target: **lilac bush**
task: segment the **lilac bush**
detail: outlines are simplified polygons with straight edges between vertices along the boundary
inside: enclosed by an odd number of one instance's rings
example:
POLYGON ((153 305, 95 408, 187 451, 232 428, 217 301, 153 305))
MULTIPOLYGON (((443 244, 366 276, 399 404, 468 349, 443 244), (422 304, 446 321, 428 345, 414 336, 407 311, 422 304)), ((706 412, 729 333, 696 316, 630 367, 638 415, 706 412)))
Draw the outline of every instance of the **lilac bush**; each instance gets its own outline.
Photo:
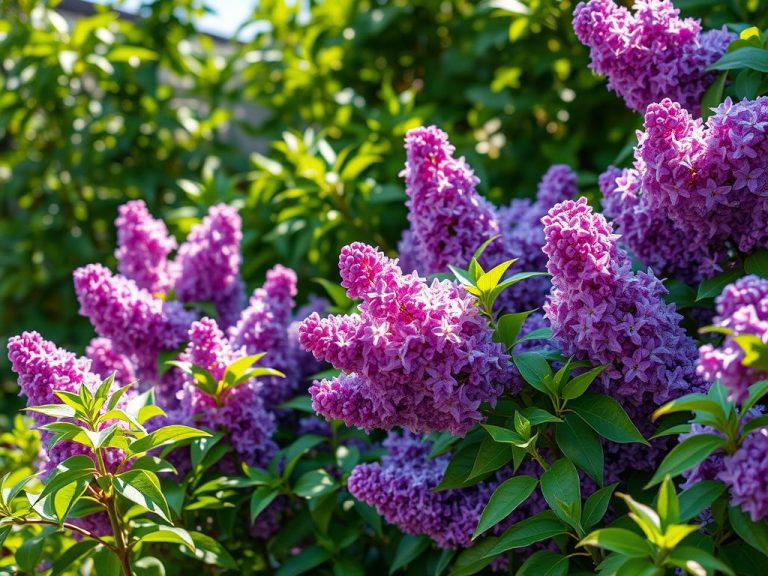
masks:
POLYGON ((578 3, 574 11, 573 26, 580 41, 590 49, 591 61, 590 67, 596 72, 608 78, 608 88, 617 93, 629 108, 642 113, 648 105, 669 97, 693 113, 698 114, 700 101, 705 89, 715 80, 715 73, 705 72, 706 67, 719 59, 735 36, 724 28, 720 30, 702 31, 700 21, 690 18, 680 18, 679 13, 670 0, 635 0, 633 12, 611 0, 591 0, 578 3))

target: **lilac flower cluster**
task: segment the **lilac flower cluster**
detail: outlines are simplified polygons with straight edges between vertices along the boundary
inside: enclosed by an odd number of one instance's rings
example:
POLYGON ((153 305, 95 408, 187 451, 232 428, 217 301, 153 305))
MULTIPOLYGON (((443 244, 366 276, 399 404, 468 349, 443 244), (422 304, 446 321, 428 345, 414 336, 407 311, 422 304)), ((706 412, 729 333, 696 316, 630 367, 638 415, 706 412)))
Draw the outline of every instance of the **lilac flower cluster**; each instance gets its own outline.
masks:
MULTIPOLYGON (((271 438, 275 428, 274 415, 266 408, 262 396, 259 382, 254 379, 224 391, 219 403, 214 398, 197 387, 190 375, 185 380, 181 396, 180 411, 175 417, 186 423, 194 423, 198 426, 225 432, 240 460, 252 466, 265 466, 277 447, 271 438)), ((209 371, 216 380, 221 380, 228 365, 245 354, 243 350, 234 349, 215 321, 207 317, 193 323, 189 331, 189 343, 181 359, 209 371)))
POLYGON ((590 0, 578 4, 574 12, 573 26, 579 40, 590 49, 592 70, 608 77, 608 87, 622 97, 629 108, 642 113, 649 104, 668 97, 679 102, 693 113, 698 113, 700 100, 705 90, 715 80, 715 74, 704 70, 725 53, 727 46, 736 37, 725 29, 702 32, 700 21, 690 18, 682 19, 670 0, 636 0, 634 4, 635 14, 611 0, 590 0))
POLYGON ((622 171, 612 168, 601 178, 606 214, 614 220, 625 244, 639 259, 662 274, 671 274, 693 281, 716 274, 732 248, 745 253, 768 244, 768 96, 734 103, 726 99, 706 122, 694 118, 678 104, 668 100, 649 106, 645 118, 645 131, 639 134, 633 168, 622 171))
MULTIPOLYGON (((511 272, 542 270, 547 260, 541 250, 544 240, 540 219, 553 204, 574 196, 577 190, 576 175, 568 166, 560 165, 552 166, 540 182, 536 200, 516 199, 510 205, 497 209, 475 190, 479 180, 463 158, 454 158, 455 149, 444 132, 433 126, 411 130, 406 137, 407 160, 402 174, 406 180, 409 228, 405 232, 399 245, 401 268, 405 271, 417 270, 424 275, 446 272, 449 265, 466 266, 476 249, 492 236, 501 235, 486 250, 481 261, 484 266, 491 267, 505 260, 517 258, 518 262, 510 268, 511 272)), ((540 306, 550 286, 545 278, 535 278, 515 285, 503 293, 498 304, 509 309, 528 309, 540 306)))
POLYGON ((186 240, 178 249, 175 260, 170 260, 169 255, 177 246, 175 239, 169 234, 165 223, 152 217, 143 201, 137 200, 121 206, 117 220, 118 246, 116 253, 120 273, 136 282, 137 286, 152 293, 173 291, 180 302, 191 303, 207 301, 215 303, 221 325, 230 326, 235 322, 245 303, 244 286, 239 273, 240 264, 241 220, 236 210, 224 204, 212 206, 203 221, 192 228, 186 240))
POLYGON ((768 339, 768 280, 749 275, 740 279, 726 287, 716 301, 717 315, 714 320, 715 325, 732 330, 732 334, 726 335, 721 345, 717 347, 711 344, 702 345, 699 350, 699 373, 708 381, 713 382, 718 379, 729 391, 732 399, 736 402, 743 402, 748 397, 748 386, 767 377, 767 373, 742 365, 745 353, 734 338, 739 335, 750 334, 757 336, 764 342, 768 339))
POLYGON ((732 455, 723 458, 723 470, 718 476, 729 488, 732 503, 741 507, 745 512, 749 513, 753 521, 758 522, 768 519, 768 428, 764 427, 750 433, 746 438, 740 448, 732 455))
MULTIPOLYGON (((8 355, 12 369, 18 376, 18 381, 22 395, 26 396, 28 406, 62 403, 53 391, 63 391, 77 393, 82 384, 94 393, 103 379, 92 371, 90 359, 78 357, 72 353, 57 347, 54 343, 46 340, 37 332, 25 332, 20 335, 10 338, 8 342, 8 355)), ((47 477, 57 466, 71 456, 80 455, 94 456, 92 450, 79 443, 63 441, 50 448, 48 444, 52 435, 44 430, 41 434, 41 449, 38 460, 38 465, 43 477, 47 477)), ((110 533, 110 524, 106 513, 96 513, 77 520, 76 524, 100 535, 110 533)), ((118 451, 111 449, 103 452, 106 467, 115 470, 123 455, 118 451)), ((30 413, 40 426, 54 420, 41 414, 30 413)), ((124 395, 121 400, 124 404, 130 395, 124 395)), ((112 391, 116 389, 116 383, 112 391)))
POLYGON ((113 273, 100 264, 92 264, 76 270, 73 275, 76 293, 80 303, 80 313, 90 319, 97 333, 102 337, 110 340, 112 349, 119 354, 130 358, 135 363, 137 373, 143 378, 152 378, 155 374, 158 353, 162 350, 174 350, 184 341, 188 327, 195 317, 193 312, 185 310, 181 303, 161 300, 145 289, 139 288, 134 281, 113 273))
MULTIPOLYGON (((387 451, 379 463, 369 463, 356 466, 348 480, 348 489, 354 497, 374 507, 384 519, 407 534, 424 534, 432 538, 440 548, 458 548, 471 546, 471 537, 478 523, 481 513, 499 482, 497 477, 463 489, 453 489, 437 492, 432 491, 442 479, 451 454, 446 454, 429 459, 431 444, 408 432, 401 435, 391 432, 383 443, 387 451)), ((496 527, 496 532, 501 531, 507 525, 544 509, 546 505, 539 493, 535 492, 514 514, 508 521, 496 527)), ((524 464, 520 474, 533 473, 529 462, 524 464)))
POLYGON ((492 341, 492 331, 481 316, 473 298, 455 283, 436 280, 429 284, 415 273, 404 275, 396 263, 371 246, 355 242, 341 250, 339 265, 343 283, 350 298, 362 298, 359 315, 343 316, 332 315, 324 319, 313 313, 299 326, 300 343, 317 358, 327 361, 344 372, 339 377, 314 383, 310 389, 315 411, 329 419, 342 419, 349 425, 367 429, 403 426, 414 432, 446 430, 461 436, 482 417, 478 409, 482 402, 494 403, 510 381, 509 360, 503 346, 492 341))
MULTIPOLYGON (((601 214, 594 214, 584 198, 555 205, 543 219, 546 242, 544 250, 549 257, 548 270, 552 276, 552 292, 544 309, 564 353, 596 364, 608 364, 599 379, 599 385, 620 402, 643 432, 650 426, 648 417, 655 407, 679 395, 700 389, 703 385, 695 371, 696 346, 679 325, 680 316, 662 298, 666 290, 652 272, 632 272, 628 256, 616 245, 617 237, 601 214)), ((640 445, 616 447, 615 469, 629 465, 652 466, 660 447, 648 454, 640 445), (642 459, 630 454, 634 448, 644 450, 642 459)))

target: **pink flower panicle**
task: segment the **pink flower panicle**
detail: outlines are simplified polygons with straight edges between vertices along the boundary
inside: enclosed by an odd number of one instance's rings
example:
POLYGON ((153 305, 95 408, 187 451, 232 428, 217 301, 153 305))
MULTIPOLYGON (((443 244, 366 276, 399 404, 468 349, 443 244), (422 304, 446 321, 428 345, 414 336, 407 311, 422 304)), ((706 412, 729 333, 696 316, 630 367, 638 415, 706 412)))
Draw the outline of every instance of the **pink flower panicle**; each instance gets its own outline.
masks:
POLYGON ((300 343, 318 359, 330 362, 345 373, 335 379, 315 382, 310 389, 316 411, 328 418, 341 418, 350 425, 367 429, 403 426, 415 432, 446 430, 462 435, 481 417, 478 409, 481 402, 494 402, 509 382, 508 357, 502 345, 492 342, 492 333, 469 294, 452 282, 435 280, 431 285, 414 273, 404 275, 396 263, 372 247, 356 242, 342 249, 340 259, 342 282, 350 297, 361 297, 360 315, 320 317, 313 313, 299 326, 300 343))
POLYGON ((749 275, 727 286, 716 300, 717 315, 714 320, 715 325, 735 331, 725 336, 722 343, 716 347, 712 344, 706 344, 700 347, 698 373, 710 383, 718 380, 726 387, 735 402, 742 402, 748 397, 748 386, 767 377, 765 372, 743 365, 745 354, 741 346, 737 343, 736 336, 750 334, 759 337, 762 342, 768 341, 768 280, 749 275))
MULTIPOLYGON (((547 260, 541 250, 544 241, 540 219, 554 203, 573 197, 577 190, 576 175, 568 166, 559 165, 552 166, 540 182, 536 201, 517 199, 508 206, 497 209, 477 192, 476 186, 479 181, 464 159, 454 157, 455 148, 448 142, 448 135, 435 126, 412 129, 406 137, 407 160, 402 174, 406 180, 409 228, 404 233, 399 245, 401 266, 404 271, 416 270, 424 275, 447 272, 448 265, 467 266, 476 249, 493 236, 500 235, 499 239, 489 244, 480 262, 487 270, 505 260, 517 258, 518 262, 510 268, 510 273, 542 270, 547 260)), ((541 305, 549 286, 547 279, 535 278, 515 285, 503 293, 499 301, 500 307, 516 310, 535 308, 541 305)))
POLYGON ((613 218, 626 246, 644 263, 653 267, 657 273, 674 275, 693 282, 717 274, 728 255, 729 248, 745 253, 768 245, 768 96, 736 103, 726 99, 706 122, 693 117, 678 104, 667 99, 649 106, 645 118, 645 131, 639 134, 633 168, 622 171, 612 168, 602 178, 601 187, 605 196, 606 213, 613 218))
POLYGON ((667 97, 677 101, 693 113, 698 114, 700 100, 706 89, 715 80, 715 72, 706 72, 706 68, 724 54, 728 45, 736 36, 725 29, 702 32, 700 22, 694 19, 679 17, 679 12, 669 0, 635 0, 634 13, 610 0, 590 0, 578 4, 574 12, 573 26, 579 40, 590 49, 591 61, 590 67, 599 74, 607 76, 609 89, 617 93, 629 108, 642 113, 648 105, 667 97))

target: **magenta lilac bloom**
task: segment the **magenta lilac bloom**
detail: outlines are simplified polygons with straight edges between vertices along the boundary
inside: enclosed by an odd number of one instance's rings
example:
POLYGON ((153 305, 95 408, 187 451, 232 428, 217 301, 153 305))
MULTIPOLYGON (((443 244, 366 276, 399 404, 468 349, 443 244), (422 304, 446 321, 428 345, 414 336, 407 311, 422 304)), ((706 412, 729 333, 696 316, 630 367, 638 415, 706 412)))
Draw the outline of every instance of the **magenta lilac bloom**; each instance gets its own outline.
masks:
POLYGON ((702 32, 700 21, 690 18, 682 19, 670 0, 635 0, 633 12, 611 0, 590 0, 578 4, 574 12, 573 26, 579 40, 590 49, 591 69, 608 78, 608 88, 622 97, 629 108, 642 113, 649 104, 668 98, 676 100, 693 113, 698 114, 700 100, 706 89, 715 79, 716 73, 706 72, 706 68, 724 54, 728 45, 736 36, 724 29, 702 32))
MULTIPOLYGON (((455 150, 442 130, 432 126, 411 130, 406 137, 407 158, 405 171, 409 227, 404 233, 399 245, 401 268, 407 272, 414 270, 426 275, 447 272, 449 265, 465 267, 477 248, 495 235, 501 236, 489 245, 480 262, 488 269, 505 260, 517 258, 518 262, 510 268, 510 273, 542 270, 547 260, 541 250, 544 240, 540 219, 553 204, 572 197, 577 191, 576 175, 568 166, 560 165, 552 166, 540 182, 536 200, 516 199, 510 205, 497 209, 476 191, 478 180, 464 158, 454 158, 455 150)), ((499 301, 500 306, 512 310, 523 310, 540 306, 550 286, 545 278, 535 278, 515 285, 503 293, 499 301)))
MULTIPOLYGON (((584 198, 555 205, 543 220, 546 239, 544 250, 549 256, 548 269, 552 277, 553 289, 544 310, 565 355, 608 366, 598 379, 598 386, 619 401, 644 434, 651 432, 650 415, 654 408, 669 400, 689 392, 700 391, 704 385, 695 372, 696 346, 679 325, 680 317, 662 298, 667 291, 652 272, 633 272, 628 257, 617 245, 617 237, 602 215, 593 213, 584 198)), ((606 447, 606 477, 613 479, 628 467, 649 469, 663 454, 666 440, 662 439, 649 448, 637 444, 606 447)))
POLYGON ((121 385, 125 385, 130 383, 137 379, 134 368, 130 358, 114 350, 111 339, 98 337, 91 340, 86 350, 86 357, 91 360, 91 370, 103 380, 115 372, 115 380, 121 385))
POLYGON ((170 253, 177 248, 176 240, 170 235, 164 222, 151 216, 143 200, 135 200, 121 206, 115 224, 117 231, 117 248, 115 255, 118 261, 118 270, 124 276, 135 281, 138 286, 152 293, 165 293, 171 288, 176 279, 178 272, 174 262, 169 260, 170 253))
POLYGON ((492 341, 492 332, 470 295, 453 282, 436 280, 429 284, 415 273, 403 274, 398 265, 375 248, 357 242, 342 248, 339 266, 344 287, 351 298, 361 298, 360 315, 320 317, 313 313, 300 325, 300 343, 318 359, 327 361, 344 372, 339 378, 314 383, 310 390, 315 410, 327 418, 343 419, 347 424, 367 429, 403 426, 414 432, 445 430, 462 436, 482 417, 478 409, 482 402, 494 403, 510 381, 509 360, 503 346, 492 341))
MULTIPOLYGON (((253 379, 225 391, 218 406, 214 398, 195 386, 192 377, 187 376, 181 396, 180 411, 176 416, 189 425, 201 426, 214 430, 225 431, 240 460, 250 465, 265 466, 277 448, 271 437, 275 429, 274 415, 265 408, 259 384, 253 379)), ((245 354, 243 350, 233 350, 228 340, 214 320, 204 318, 193 323, 189 331, 189 344, 181 359, 210 372, 216 380, 221 380, 228 365, 245 354)))
POLYGON ((92 264, 74 271, 75 290, 80 304, 80 313, 89 318, 98 334, 111 340, 114 350, 133 359, 137 365, 137 373, 144 375, 155 375, 158 351, 176 349, 185 339, 187 329, 196 316, 191 312, 186 311, 180 303, 164 301, 155 297, 149 292, 138 287, 135 282, 118 275, 114 275, 101 264, 92 264))
POLYGON ((179 267, 179 277, 174 287, 178 298, 183 302, 211 301, 216 305, 220 323, 226 327, 235 323, 245 303, 244 286, 239 273, 239 268, 241 263, 240 244, 242 237, 240 217, 235 209, 222 203, 210 208, 208 214, 201 223, 195 226, 179 249, 176 260, 179 267))
POLYGON ((733 330, 732 334, 725 335, 723 343, 716 347, 711 344, 702 345, 699 350, 699 373, 707 380, 711 382, 718 380, 727 388, 734 402, 742 402, 748 397, 748 386, 767 377, 767 373, 742 365, 745 353, 734 338, 740 335, 751 334, 757 336, 764 342, 768 339, 768 280, 751 275, 740 279, 725 288, 720 296, 716 298, 717 315, 714 320, 714 325, 733 330))
POLYGON ((638 258, 661 274, 672 274, 691 281, 714 275, 727 258, 729 249, 746 253, 768 245, 768 96, 751 101, 747 100, 736 103, 726 99, 706 122, 693 117, 678 104, 668 100, 649 106, 645 118, 645 131, 639 134, 634 167, 621 172, 612 168, 602 179, 601 186, 606 197, 606 211, 615 221, 624 243, 638 258))
POLYGON ((273 376, 258 379, 264 401, 270 410, 299 393, 298 388, 301 378, 297 357, 298 351, 290 338, 290 326, 293 320, 291 312, 294 306, 297 279, 294 271, 279 265, 267 272, 266 279, 263 286, 253 292, 247 308, 243 310, 238 321, 230 330, 231 345, 235 349, 244 348, 247 355, 266 351, 265 363, 285 374, 285 378, 273 376))
POLYGON ((729 488, 732 503, 740 507, 751 516, 753 521, 758 522, 768 519, 768 428, 764 427, 750 433, 741 446, 733 455, 728 456, 723 459, 723 470, 718 476, 729 488))

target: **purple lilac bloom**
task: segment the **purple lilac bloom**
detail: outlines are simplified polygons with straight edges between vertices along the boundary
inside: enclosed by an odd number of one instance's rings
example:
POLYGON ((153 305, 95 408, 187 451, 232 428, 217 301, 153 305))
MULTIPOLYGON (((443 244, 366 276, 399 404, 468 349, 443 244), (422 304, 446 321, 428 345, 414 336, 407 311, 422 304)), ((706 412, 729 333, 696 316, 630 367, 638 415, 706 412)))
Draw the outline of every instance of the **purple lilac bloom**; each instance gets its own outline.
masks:
MULTIPOLYGON (((225 432, 239 459, 252 466, 265 466, 277 448, 271 437, 275 427, 274 415, 265 408, 260 386, 253 379, 225 391, 218 406, 215 399, 195 386, 192 376, 186 378, 181 398, 180 410, 176 417, 188 424, 225 432)), ((228 365, 245 354, 244 350, 234 350, 215 321, 207 317, 193 323, 189 331, 189 344, 181 359, 210 372, 216 380, 221 380, 228 365)))
POLYGON ((415 273, 404 275, 395 261, 388 258, 375 248, 358 242, 342 248, 339 266, 344 286, 349 297, 362 299, 359 315, 319 317, 315 312, 301 324, 300 343, 318 359, 327 361, 345 373, 332 380, 315 381, 310 390, 315 410, 328 419, 342 419, 349 425, 367 429, 403 426, 414 432, 445 430, 462 436, 482 417, 478 409, 482 402, 494 403, 510 382, 509 359, 503 346, 492 341, 492 331, 470 295, 455 283, 436 280, 429 284, 415 273))
POLYGON ((768 428, 764 427, 751 432, 747 437, 742 445, 734 454, 723 458, 723 470, 717 477, 729 487, 732 503, 740 507, 751 516, 752 520, 756 522, 765 521, 768 517, 768 428))
POLYGON ((130 359, 126 356, 115 351, 111 341, 107 338, 99 337, 92 339, 86 350, 86 357, 91 360, 91 371, 103 379, 115 372, 115 380, 121 385, 125 385, 133 382, 136 378, 134 367, 130 359))
POLYGON ((133 359, 136 365, 136 373, 143 379, 151 380, 155 377, 158 353, 162 350, 174 350, 185 340, 187 329, 196 316, 191 312, 186 311, 180 303, 164 301, 155 297, 149 292, 138 287, 135 282, 118 275, 114 275, 101 264, 92 264, 74 271, 75 290, 80 304, 80 313, 89 318, 98 334, 111 340, 114 350, 133 359))
POLYGON ((748 386, 767 377, 766 372, 742 365, 745 353, 734 337, 748 333, 757 336, 764 342, 768 339, 768 280, 751 275, 740 279, 726 287, 716 299, 717 314, 713 323, 718 326, 735 331, 725 336, 721 345, 716 347, 711 344, 702 345, 699 350, 699 373, 708 381, 713 382, 718 379, 729 391, 731 398, 736 402, 742 402, 748 397, 748 386))
MULTIPOLYGON (((34 406, 50 404, 60 404, 61 400, 53 393, 56 391, 77 393, 81 385, 85 385, 91 392, 95 392, 103 379, 91 370, 91 361, 59 348, 52 342, 45 340, 38 332, 25 332, 20 335, 10 338, 8 342, 8 355, 12 369, 17 374, 21 394, 27 397, 27 406, 34 406)), ((74 455, 84 454, 93 457, 93 452, 82 444, 66 441, 61 442, 49 449, 47 445, 52 436, 49 432, 41 431, 41 452, 38 465, 45 477, 61 462, 74 455)), ((113 467, 117 465, 121 456, 120 452, 113 450, 108 450, 104 452, 107 465, 113 467)), ((32 412, 31 416, 40 425, 52 422, 53 418, 32 412)), ((112 392, 116 390, 118 384, 113 384, 112 392)))
POLYGON ((170 235, 164 222, 151 216, 143 200, 135 200, 121 206, 115 224, 117 231, 117 248, 115 255, 118 261, 118 270, 124 276, 135 281, 138 286, 152 293, 165 293, 171 288, 176 279, 178 271, 174 263, 167 258, 177 246, 176 240, 170 235))
POLYGON ((212 301, 216 306, 220 323, 227 327, 235 323, 245 303, 244 285, 239 273, 241 261, 240 244, 242 239, 241 220, 236 210, 224 204, 220 204, 210 208, 207 215, 200 224, 193 227, 185 242, 179 248, 176 260, 179 270, 179 277, 174 286, 178 299, 183 302, 212 301))
POLYGON ((298 380, 297 387, 302 391, 304 381, 313 375, 321 371, 323 367, 323 363, 318 361, 311 353, 304 349, 299 340, 299 334, 301 323, 312 314, 316 313, 321 316, 326 314, 330 305, 326 299, 311 295, 309 301, 305 305, 298 308, 294 314, 291 322, 288 327, 288 337, 290 344, 291 351, 296 361, 298 368, 298 380))
POLYGON ((680 19, 679 12, 669 0, 635 0, 634 13, 610 0, 590 0, 578 4, 574 12, 573 26, 579 40, 590 49, 591 61, 590 67, 599 74, 607 76, 608 88, 622 97, 629 108, 642 113, 648 105, 667 97, 677 101, 693 113, 698 114, 700 100, 705 90, 715 80, 716 74, 705 69, 721 57, 729 44, 736 36, 725 29, 702 32, 700 21, 690 18, 680 19))
MULTIPOLYGON (((598 385, 621 403, 642 431, 649 426, 648 417, 655 407, 671 399, 704 388, 695 371, 696 348, 693 340, 686 336, 679 324, 680 318, 673 305, 666 304, 662 298, 666 291, 662 283, 650 272, 632 272, 628 256, 616 245, 617 237, 602 215, 593 213, 585 198, 558 204, 543 218, 546 241, 544 251, 549 257, 548 270, 552 276, 553 288, 544 310, 564 353, 597 364, 609 365, 598 379, 598 385)), ((617 453, 629 463, 651 466, 655 459, 639 444, 617 448, 617 453), (647 456, 624 458, 635 448, 647 456)))
POLYGON ((293 270, 278 265, 267 272, 266 279, 263 286, 253 292, 248 306, 242 313, 239 320, 230 330, 229 336, 233 349, 243 348, 248 355, 267 351, 264 364, 281 371, 285 374, 285 378, 273 376, 260 378, 258 383, 262 389, 262 397, 268 409, 272 410, 298 393, 301 376, 297 359, 296 348, 292 345, 289 335, 289 329, 292 321, 291 310, 293 309, 297 278, 293 270))
POLYGON ((751 101, 747 100, 736 103, 726 99, 705 122, 692 116, 678 104, 667 99, 649 106, 645 118, 645 131, 639 134, 633 168, 622 171, 612 168, 601 179, 606 212, 615 222, 624 244, 644 263, 653 267, 657 273, 675 275, 691 282, 715 275, 733 249, 745 253, 768 245, 768 96, 751 101))
MULTIPOLYGON (((568 166, 560 165, 552 166, 540 182, 536 200, 516 199, 510 205, 498 209, 477 193, 476 186, 479 181, 463 157, 454 158, 455 148, 449 143, 447 134, 433 126, 411 130, 406 137, 407 161, 402 175, 406 178, 410 228, 405 231, 399 245, 401 268, 405 271, 416 270, 424 275, 447 272, 449 265, 466 266, 477 248, 496 234, 502 237, 489 245, 481 259, 483 266, 489 268, 505 260, 518 258, 510 272, 542 270, 547 260, 541 250, 544 240, 540 219, 553 204, 574 196, 577 190, 576 175, 568 166)), ((500 307, 521 310, 540 306, 550 286, 545 278, 534 278, 514 285, 503 293, 499 301, 500 307)))

